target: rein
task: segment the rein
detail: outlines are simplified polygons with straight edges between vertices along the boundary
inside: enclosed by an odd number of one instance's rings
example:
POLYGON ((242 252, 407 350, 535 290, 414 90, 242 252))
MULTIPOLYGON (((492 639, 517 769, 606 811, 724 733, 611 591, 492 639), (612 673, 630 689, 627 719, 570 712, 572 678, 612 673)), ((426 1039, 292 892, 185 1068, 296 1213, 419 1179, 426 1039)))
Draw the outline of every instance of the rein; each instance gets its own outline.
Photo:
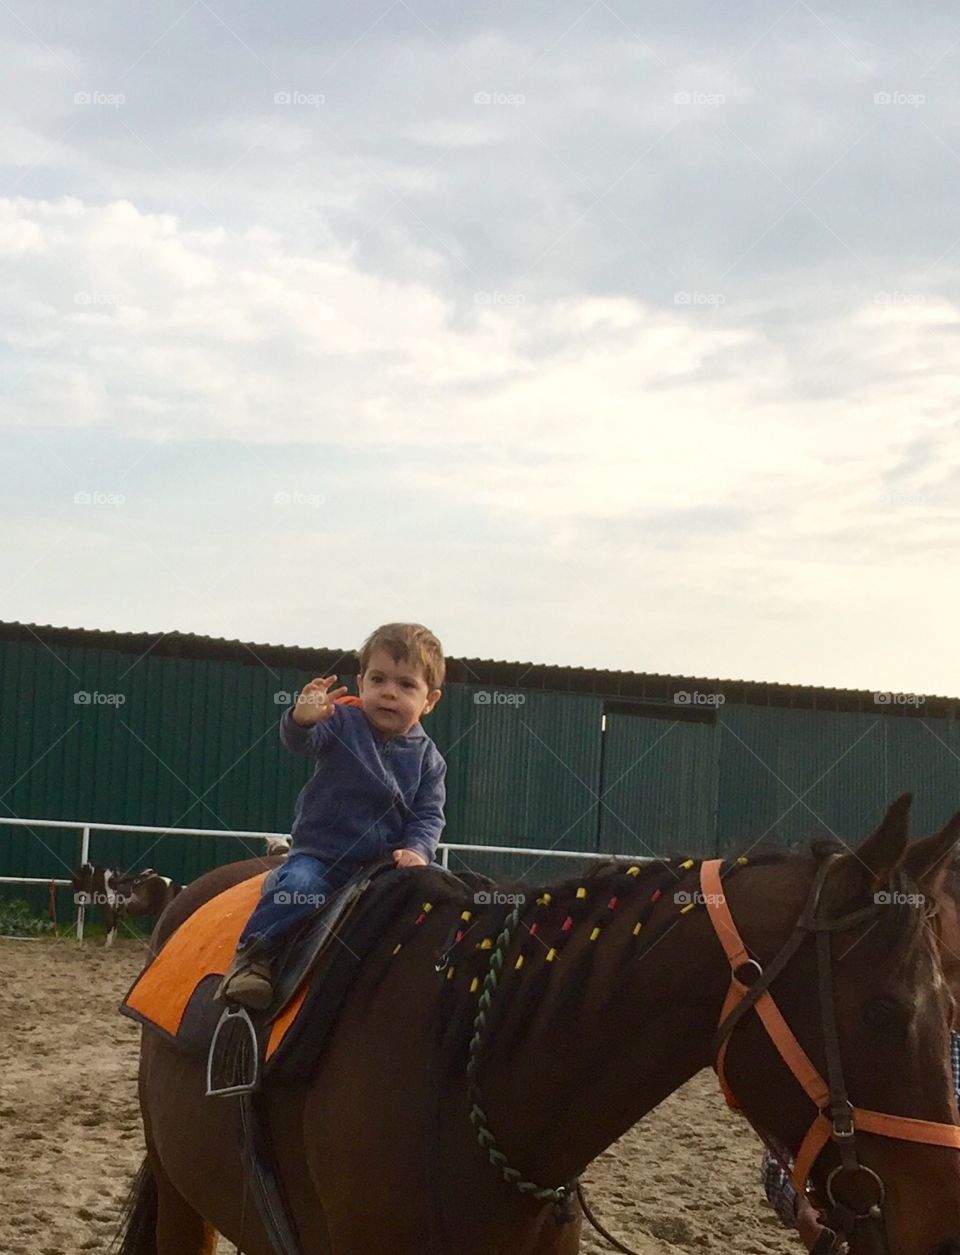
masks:
POLYGON ((490 1163, 500 1171, 504 1181, 515 1186, 520 1192, 540 1201, 552 1201, 557 1223, 566 1223, 575 1219, 569 1200, 580 1184, 576 1179, 556 1187, 544 1187, 525 1179, 519 1170, 509 1165, 490 1130, 477 1077, 483 1039, 487 1024, 487 1014, 500 978, 505 957, 520 919, 521 910, 519 904, 508 915, 493 947, 488 967, 479 997, 473 1032, 469 1045, 466 1073, 471 1107, 469 1117, 481 1146, 487 1153, 490 1163))

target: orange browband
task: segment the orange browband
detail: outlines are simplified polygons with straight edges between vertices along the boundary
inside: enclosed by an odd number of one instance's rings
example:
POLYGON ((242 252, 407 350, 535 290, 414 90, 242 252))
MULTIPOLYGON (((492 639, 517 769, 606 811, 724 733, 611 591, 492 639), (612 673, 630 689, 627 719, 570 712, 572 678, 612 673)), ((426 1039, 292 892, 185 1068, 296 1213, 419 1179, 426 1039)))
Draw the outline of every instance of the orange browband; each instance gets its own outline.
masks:
MULTIPOLYGON (((736 927, 724 895, 720 872, 724 860, 709 860, 702 864, 700 877, 702 894, 712 924, 731 966, 731 984, 721 1014, 721 1025, 736 1005, 747 995, 749 988, 733 974, 751 959, 736 927)), ((757 999, 754 1007, 775 1047, 797 1081, 820 1112, 829 1103, 829 1088, 797 1040, 781 1014, 769 991, 765 990, 757 999)), ((854 1107, 852 1117, 855 1129, 896 1139, 960 1149, 960 1126, 907 1118, 854 1107)), ((791 1180, 799 1194, 804 1190, 815 1162, 832 1133, 831 1121, 818 1113, 800 1146, 791 1180)), ((721 1046, 714 1064, 722 1091, 731 1109, 738 1110, 739 1105, 725 1077, 724 1062, 729 1040, 728 1036, 721 1046)))

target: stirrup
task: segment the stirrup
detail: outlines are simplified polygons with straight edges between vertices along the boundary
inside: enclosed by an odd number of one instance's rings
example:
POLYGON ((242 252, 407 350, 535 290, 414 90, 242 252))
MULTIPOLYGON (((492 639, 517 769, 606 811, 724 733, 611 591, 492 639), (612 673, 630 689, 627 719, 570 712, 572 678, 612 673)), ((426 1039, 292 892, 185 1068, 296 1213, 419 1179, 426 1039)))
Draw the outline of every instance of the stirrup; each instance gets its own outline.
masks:
POLYGON ((207 1097, 220 1097, 254 1093, 260 1087, 260 1068, 259 1045, 256 1030, 246 1008, 239 1004, 227 1006, 221 1015, 211 1040, 207 1060, 207 1097))

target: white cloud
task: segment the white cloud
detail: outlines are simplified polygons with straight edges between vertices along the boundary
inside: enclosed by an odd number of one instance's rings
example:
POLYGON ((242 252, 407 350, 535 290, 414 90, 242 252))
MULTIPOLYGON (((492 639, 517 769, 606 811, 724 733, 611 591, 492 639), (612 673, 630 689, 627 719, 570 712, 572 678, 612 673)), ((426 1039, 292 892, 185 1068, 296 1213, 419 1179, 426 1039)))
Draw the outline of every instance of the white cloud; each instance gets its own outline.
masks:
POLYGON ((112 0, 94 15, 37 9, 6 47, 1 155, 10 199, 0 202, 0 422, 15 448, 2 572, 19 617, 323 643, 359 638, 385 606, 446 625, 455 652, 888 687, 950 689, 953 661, 958 470, 955 202, 957 135, 950 18, 848 10, 842 22, 796 7, 779 16, 680 2, 631 33, 613 8, 563 4, 532 19, 520 8, 499 22, 457 7, 357 4, 322 32, 305 4, 268 14, 252 5, 130 15, 112 0), (272 494, 320 480, 335 484, 324 510, 277 512, 272 494), (122 510, 73 509, 72 493, 93 488, 129 494, 122 510), (336 588, 316 626, 316 591, 301 573, 326 569, 337 556, 336 588), (920 108, 875 107, 878 89, 926 93, 920 108), (123 104, 74 105, 75 91, 124 92, 123 104), (281 91, 324 94, 324 103, 274 104, 281 91), (238 559, 243 580, 218 578, 238 559))

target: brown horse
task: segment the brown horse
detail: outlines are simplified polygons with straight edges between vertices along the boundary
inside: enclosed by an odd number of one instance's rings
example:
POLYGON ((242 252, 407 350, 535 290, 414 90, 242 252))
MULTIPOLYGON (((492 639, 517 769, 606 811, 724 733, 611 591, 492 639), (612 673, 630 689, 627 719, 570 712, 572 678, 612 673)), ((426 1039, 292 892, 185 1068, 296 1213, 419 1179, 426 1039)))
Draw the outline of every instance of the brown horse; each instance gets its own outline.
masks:
MULTIPOLYGON (((466 1051, 490 946, 510 908, 493 899, 480 907, 430 869, 409 869, 410 900, 413 915, 425 897, 434 904, 420 927, 403 911, 361 968, 315 1077, 301 1086, 266 1082, 270 1128, 287 1202, 305 1255, 576 1255, 580 1222, 558 1226, 552 1205, 522 1195, 492 1167, 471 1126, 466 1051), (453 954, 453 978, 438 979, 437 960, 465 907, 474 914, 453 954)), ((705 912, 695 909, 696 870, 688 863, 625 872, 623 863, 531 895, 505 960, 479 1076, 488 1124, 509 1162, 543 1185, 572 1181, 606 1147, 714 1058, 713 1043, 730 979, 729 966, 705 912)), ((940 833, 910 848, 914 879, 905 871, 908 796, 895 802, 876 831, 835 865, 825 883, 822 906, 833 919, 860 911, 860 921, 832 935, 830 977, 847 1086, 857 1105, 922 1120, 957 1126, 947 1052, 951 1002, 920 903, 939 885, 939 867, 960 834, 960 815, 940 833), (863 920, 881 890, 890 903, 863 920)), ((204 1098, 204 1066, 145 1029, 141 1049, 140 1096, 148 1155, 136 1184, 120 1255, 213 1255, 219 1231, 250 1255, 273 1255, 243 1176, 236 1100, 204 1098)), ((853 1255, 960 1255, 960 1155, 957 1150, 860 1133, 859 1159, 884 1181, 886 1248, 875 1225, 856 1231, 853 1255)), ((725 882, 725 898, 753 956, 768 964, 791 935, 818 874, 818 857, 784 856, 738 868, 725 882)), ((811 1119, 811 1105, 751 1014, 729 1038, 726 1076, 750 1121, 795 1153, 811 1119)), ((804 943, 772 988, 788 1024, 822 1074, 826 1068, 814 946, 804 943)), ((201 902, 265 866, 255 862, 220 869, 189 885, 160 921, 153 941, 157 948, 201 902)), ((813 1166, 813 1183, 821 1193, 839 1155, 830 1144, 813 1166)))

